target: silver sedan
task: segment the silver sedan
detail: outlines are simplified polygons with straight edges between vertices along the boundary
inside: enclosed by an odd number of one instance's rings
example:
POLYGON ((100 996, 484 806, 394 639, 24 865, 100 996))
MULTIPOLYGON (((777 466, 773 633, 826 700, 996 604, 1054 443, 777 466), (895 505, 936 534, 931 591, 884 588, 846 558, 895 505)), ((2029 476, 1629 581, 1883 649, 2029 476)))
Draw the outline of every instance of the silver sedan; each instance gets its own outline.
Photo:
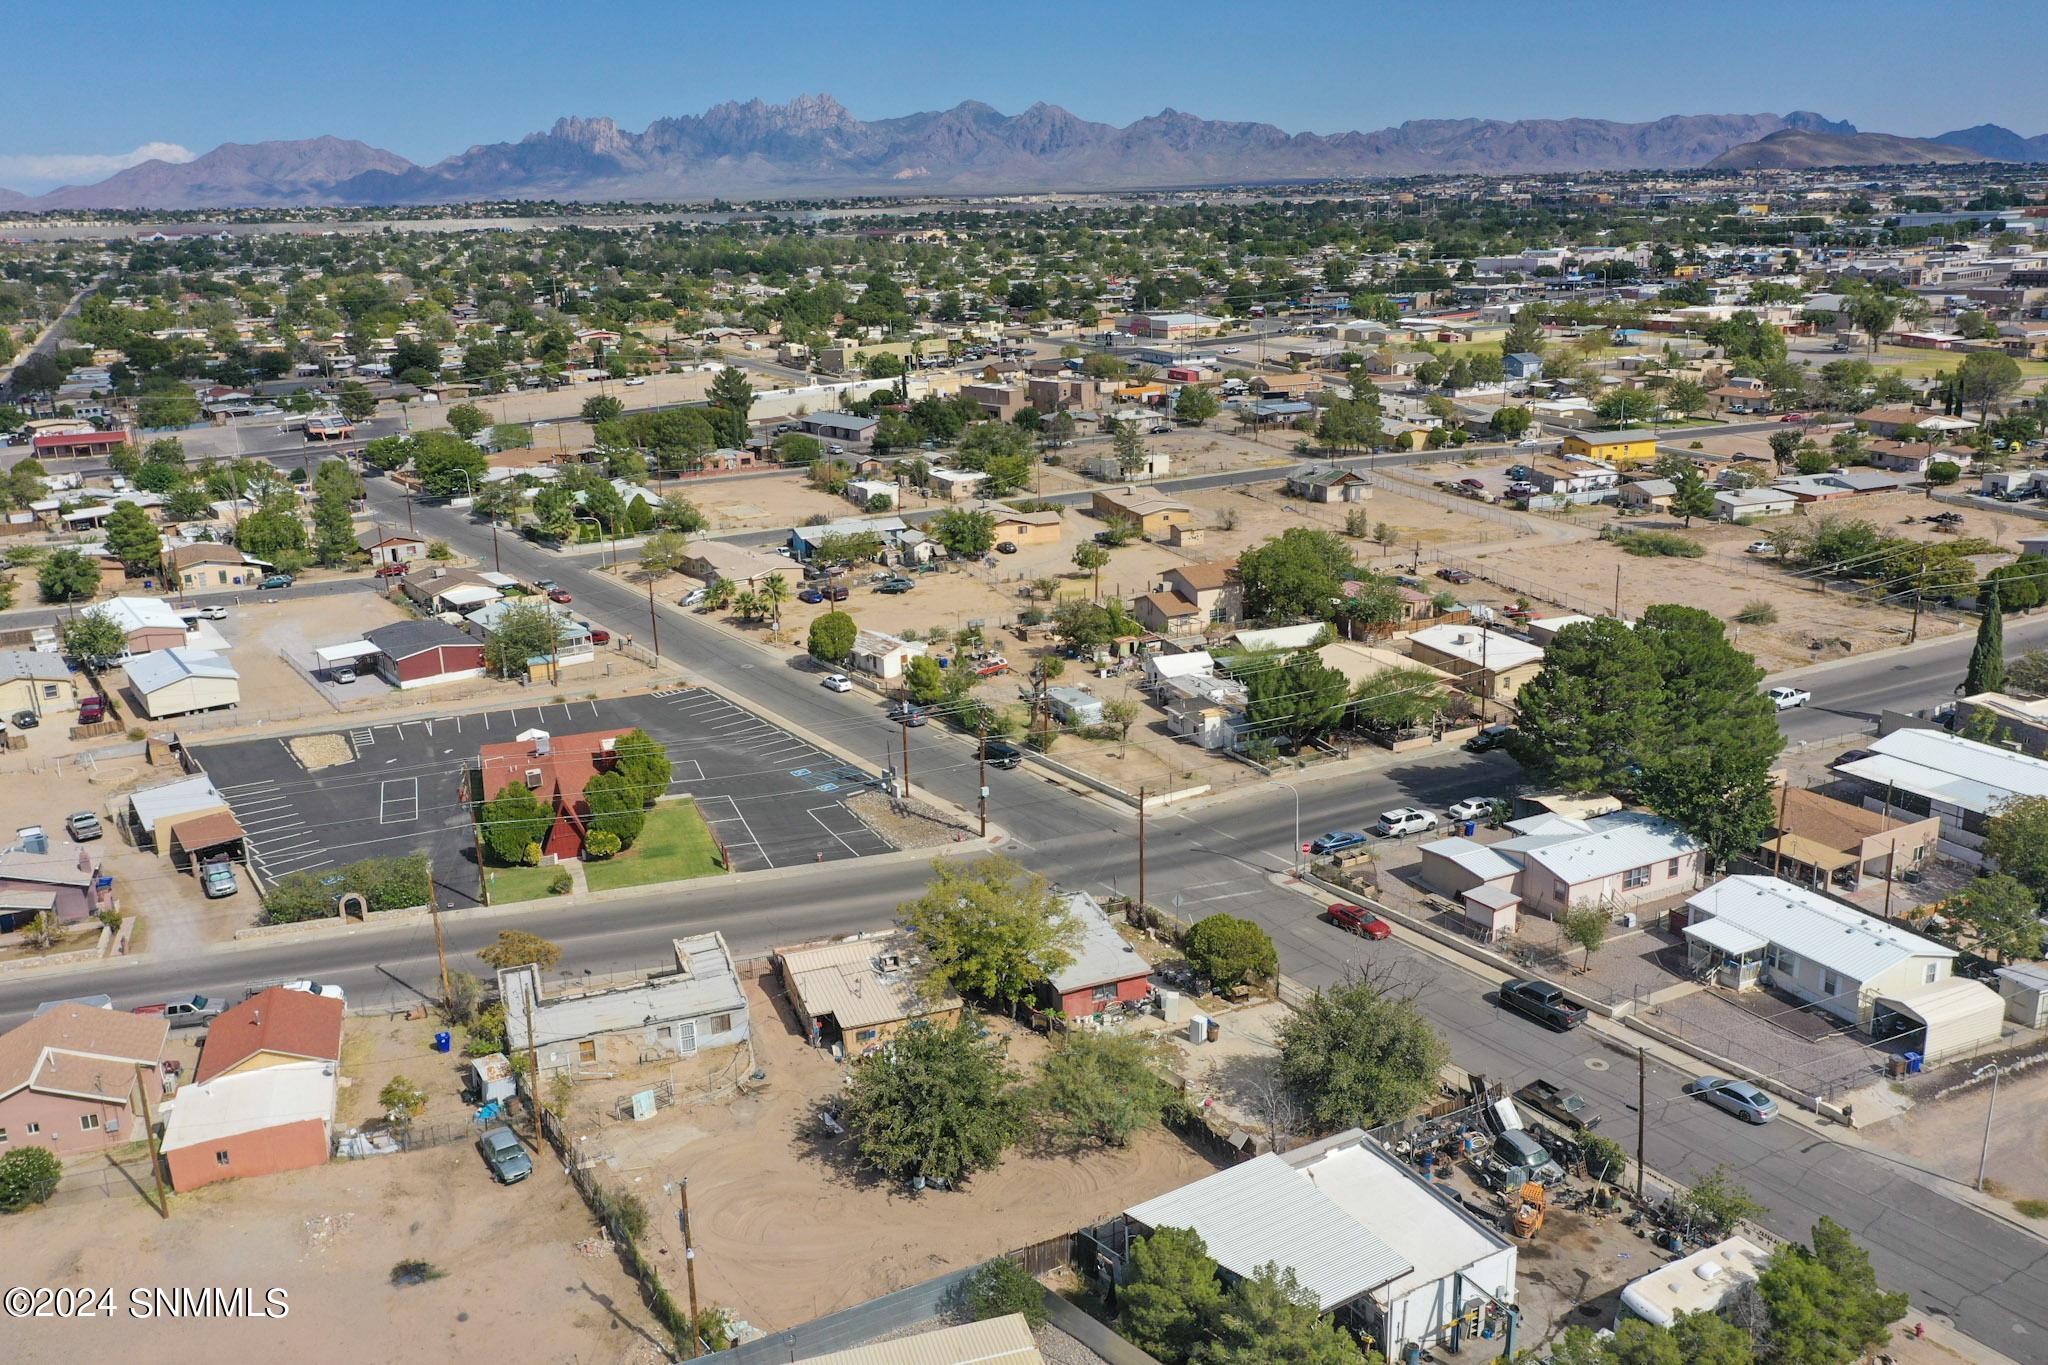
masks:
POLYGON ((1746 1081, 1702 1075, 1687 1086, 1688 1092, 1750 1123, 1759 1125, 1770 1122, 1779 1113, 1776 1100, 1756 1086, 1746 1081))

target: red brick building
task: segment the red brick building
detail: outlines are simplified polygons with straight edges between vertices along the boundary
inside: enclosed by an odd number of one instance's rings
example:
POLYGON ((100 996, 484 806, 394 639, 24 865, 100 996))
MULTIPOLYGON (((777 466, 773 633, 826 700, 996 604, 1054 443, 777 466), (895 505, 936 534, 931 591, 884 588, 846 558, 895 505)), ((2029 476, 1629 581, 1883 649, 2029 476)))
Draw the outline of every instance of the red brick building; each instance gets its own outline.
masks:
POLYGON ((556 737, 542 731, 529 731, 510 742, 484 746, 479 752, 483 797, 487 802, 509 785, 521 785, 555 810, 556 818, 543 845, 543 855, 559 860, 581 858, 590 809, 583 799, 584 786, 597 772, 610 771, 615 761, 611 750, 619 737, 631 732, 624 728, 556 737))

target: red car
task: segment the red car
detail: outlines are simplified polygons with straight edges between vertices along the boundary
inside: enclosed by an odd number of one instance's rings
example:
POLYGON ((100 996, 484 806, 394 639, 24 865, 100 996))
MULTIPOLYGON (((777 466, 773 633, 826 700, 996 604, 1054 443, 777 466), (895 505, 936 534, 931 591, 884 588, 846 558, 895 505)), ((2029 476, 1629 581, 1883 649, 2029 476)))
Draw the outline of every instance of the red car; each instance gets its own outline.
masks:
POLYGON ((1783 415, 1778 419, 1781 424, 1802 423, 1809 420, 1807 414, 1794 412, 1783 415))
POLYGON ((1326 916, 1330 923, 1337 927, 1375 941, 1389 938, 1392 932, 1391 925, 1359 907, 1344 903, 1328 905, 1326 916))
POLYGON ((400 563, 386 563, 376 567, 375 576, 379 578, 402 576, 407 572, 406 566, 400 563))
POLYGON ((558 587, 549 590, 547 595, 550 601, 559 604, 569 604, 573 599, 571 594, 565 589, 558 587))
POLYGON ((587 622, 582 622, 581 624, 587 631, 593 644, 602 645, 609 643, 611 639, 611 635, 609 631, 603 628, 594 626, 587 622))

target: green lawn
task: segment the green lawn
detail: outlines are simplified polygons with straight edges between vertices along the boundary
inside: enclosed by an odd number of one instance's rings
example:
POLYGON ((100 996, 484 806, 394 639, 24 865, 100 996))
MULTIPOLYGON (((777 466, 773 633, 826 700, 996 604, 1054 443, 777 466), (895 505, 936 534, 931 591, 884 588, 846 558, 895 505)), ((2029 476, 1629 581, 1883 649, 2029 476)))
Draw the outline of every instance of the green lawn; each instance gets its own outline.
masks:
MULTIPOLYGON (((1925 379, 1944 369, 1952 374, 1965 356, 1961 354, 1889 345, 1880 347, 1877 360, 1881 369, 1895 371, 1910 379, 1925 379)), ((2031 360, 2017 360, 2024 380, 2032 380, 2048 377, 2048 362, 2031 360)), ((1859 347, 1842 358, 1857 359, 1872 359, 1867 348, 1859 347)))
POLYGON ((488 903, 495 905, 540 898, 549 894, 548 886, 559 869, 552 866, 524 867, 498 867, 487 857, 484 874, 488 890, 488 903))
POLYGON ((648 814, 643 831, 633 848, 611 859, 586 863, 585 874, 590 890, 595 891, 681 880, 723 873, 716 842, 690 799, 659 802, 648 814))

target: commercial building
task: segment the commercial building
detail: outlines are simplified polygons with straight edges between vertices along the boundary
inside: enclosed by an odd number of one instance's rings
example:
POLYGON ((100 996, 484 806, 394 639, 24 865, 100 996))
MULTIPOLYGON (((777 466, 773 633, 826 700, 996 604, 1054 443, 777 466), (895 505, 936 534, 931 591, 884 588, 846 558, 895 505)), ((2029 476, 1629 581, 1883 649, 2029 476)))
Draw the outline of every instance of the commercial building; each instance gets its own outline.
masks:
POLYGON ((746 1000, 723 935, 712 932, 671 940, 674 967, 622 984, 605 984, 594 988, 546 986, 536 965, 499 971, 500 992, 506 1003, 507 1038, 513 1056, 526 1056, 530 1045, 543 1075, 563 1070, 631 1066, 658 1056, 690 1056, 703 1049, 740 1045, 750 1036, 750 1020, 746 1000))
POLYGON ((555 812, 555 819, 541 845, 542 857, 549 862, 581 859, 591 814, 583 790, 592 776, 614 769, 616 741, 630 730, 624 728, 557 736, 541 729, 526 730, 510 741, 482 746, 478 753, 480 786, 487 802, 509 787, 522 787, 555 812))
POLYGON ((1506 1310, 1515 1303, 1517 1248, 1498 1234, 1491 1219, 1482 1222, 1356 1128, 1282 1154, 1266 1153, 1127 1210, 1115 1230, 1113 1254, 1122 1255, 1131 1240, 1164 1227, 1188 1227, 1201 1235, 1211 1256, 1229 1280, 1252 1278, 1267 1263, 1291 1270, 1325 1313, 1368 1334, 1390 1360, 1414 1348, 1461 1347, 1474 1320, 1506 1328, 1506 1310))
POLYGON ((1657 439, 1654 432, 1634 431, 1573 431, 1563 435, 1562 449, 1565 454, 1601 460, 1623 467, 1655 461, 1657 439))
POLYGON ((403 690, 476 678, 484 674, 484 643, 437 619, 395 622, 365 633, 363 638, 375 651, 370 664, 386 683, 403 690))

